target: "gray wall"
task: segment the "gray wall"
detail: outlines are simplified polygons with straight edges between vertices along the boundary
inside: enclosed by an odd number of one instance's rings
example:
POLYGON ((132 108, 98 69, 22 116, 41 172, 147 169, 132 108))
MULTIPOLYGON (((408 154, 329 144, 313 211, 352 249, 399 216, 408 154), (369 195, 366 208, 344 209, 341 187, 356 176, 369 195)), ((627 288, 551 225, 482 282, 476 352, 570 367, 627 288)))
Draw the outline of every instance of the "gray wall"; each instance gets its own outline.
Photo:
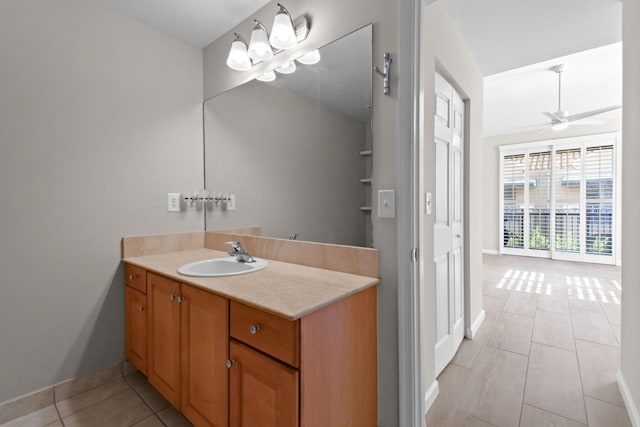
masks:
POLYGON ((166 192, 202 187, 202 51, 89 0, 3 0, 0 6, 0 193, 3 197, 0 230, 0 403, 124 358, 124 306, 123 272, 120 263, 120 238, 124 235, 202 230, 202 213, 167 214, 166 192))
MULTIPOLYGON (((379 400, 378 421, 380 426, 394 426, 398 424, 398 364, 397 253, 397 227, 395 219, 379 219, 375 207, 372 214, 373 246, 380 251, 380 268, 382 283, 378 289, 378 380, 379 400)), ((380 0, 290 0, 286 5, 294 19, 305 13, 311 23, 310 35, 301 46, 301 50, 320 47, 369 23, 373 23, 373 62, 380 66, 383 53, 390 52, 396 64, 401 60, 397 55, 397 0, 388 1, 380 0)), ((395 189, 397 181, 396 153, 397 147, 396 127, 397 99, 397 81, 392 77, 391 96, 383 96, 381 88, 381 78, 373 77, 373 194, 382 189, 395 189)), ((226 67, 225 62, 230 43, 233 39, 232 32, 205 48, 204 59, 205 99, 219 94, 262 73, 264 67, 256 66, 254 70, 245 72, 233 71, 226 67)), ((277 8, 275 2, 270 3, 234 29, 247 37, 253 26, 253 18, 270 23, 277 8)), ((296 49, 281 53, 276 61, 281 62, 295 58, 296 49)), ((407 203, 409 201, 397 199, 396 203, 407 203)))
POLYGON ((630 393, 626 402, 629 412, 633 412, 635 426, 639 424, 640 394, 640 336, 636 325, 640 324, 640 312, 638 305, 640 298, 640 265, 637 261, 640 253, 640 223, 637 218, 640 207, 640 193, 637 186, 640 181, 640 169, 637 164, 640 157, 640 123, 638 119, 640 115, 640 25, 640 1, 625 1, 623 5, 623 87, 622 176, 622 237, 622 251, 623 255, 622 280, 624 291, 622 302, 621 376, 630 393))
MULTIPOLYGON (((425 191, 435 195, 435 161, 433 136, 434 132, 434 72, 436 68, 454 86, 465 102, 465 165, 464 174, 465 196, 464 202, 465 228, 464 274, 465 280, 465 328, 469 328, 482 312, 482 213, 483 207, 482 190, 483 163, 475 159, 482 158, 483 104, 483 77, 477 65, 473 60, 447 12, 444 2, 437 1, 423 9, 422 26, 422 85, 424 96, 424 181, 425 191)), ((424 283, 423 366, 423 385, 427 388, 434 382, 435 305, 435 282, 433 233, 434 215, 424 216, 424 283)))
POLYGON ((368 215, 359 210, 364 204, 364 190, 370 191, 369 186, 361 184, 359 180, 365 176, 364 159, 358 154, 365 146, 365 123, 323 106, 317 102, 283 87, 257 81, 252 81, 209 100, 205 105, 205 134, 206 188, 212 190, 228 190, 236 195, 236 211, 230 211, 211 205, 207 212, 207 230, 216 230, 255 225, 261 226, 263 235, 286 239, 292 233, 298 233, 301 240, 361 246, 365 246, 365 220, 368 215))
POLYGON ((600 133, 617 132, 621 131, 621 120, 605 125, 571 126, 564 130, 556 131, 550 129, 542 132, 538 131, 497 136, 484 139, 484 162, 484 215, 483 238, 483 249, 489 251, 498 251, 500 242, 499 211, 499 202, 500 198, 499 189, 500 160, 499 147, 505 145, 546 140, 591 135, 600 133))

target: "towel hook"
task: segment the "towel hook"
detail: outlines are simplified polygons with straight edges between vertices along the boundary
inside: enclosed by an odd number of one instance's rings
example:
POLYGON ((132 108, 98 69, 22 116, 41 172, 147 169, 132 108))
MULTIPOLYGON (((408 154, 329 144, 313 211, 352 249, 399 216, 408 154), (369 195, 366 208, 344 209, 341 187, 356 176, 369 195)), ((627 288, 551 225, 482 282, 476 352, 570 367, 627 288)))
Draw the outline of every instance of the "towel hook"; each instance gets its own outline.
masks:
POLYGON ((383 56, 384 66, 382 71, 376 66, 373 67, 373 70, 383 78, 383 91, 384 95, 390 95, 390 85, 391 67, 392 59, 389 52, 385 52, 383 56))

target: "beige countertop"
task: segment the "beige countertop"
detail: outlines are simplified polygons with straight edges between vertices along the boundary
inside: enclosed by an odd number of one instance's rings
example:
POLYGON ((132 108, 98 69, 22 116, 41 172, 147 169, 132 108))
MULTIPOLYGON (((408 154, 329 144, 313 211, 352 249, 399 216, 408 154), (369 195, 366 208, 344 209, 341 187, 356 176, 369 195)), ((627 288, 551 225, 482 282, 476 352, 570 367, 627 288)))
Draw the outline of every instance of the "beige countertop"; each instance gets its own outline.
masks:
POLYGON ((269 264, 265 269, 253 273, 222 277, 195 277, 185 276, 177 272, 179 267, 188 263, 207 259, 229 257, 226 252, 203 248, 152 255, 123 258, 123 261, 186 284, 192 285, 228 298, 272 313, 284 318, 295 320, 346 297, 379 283, 380 279, 266 259, 269 264))

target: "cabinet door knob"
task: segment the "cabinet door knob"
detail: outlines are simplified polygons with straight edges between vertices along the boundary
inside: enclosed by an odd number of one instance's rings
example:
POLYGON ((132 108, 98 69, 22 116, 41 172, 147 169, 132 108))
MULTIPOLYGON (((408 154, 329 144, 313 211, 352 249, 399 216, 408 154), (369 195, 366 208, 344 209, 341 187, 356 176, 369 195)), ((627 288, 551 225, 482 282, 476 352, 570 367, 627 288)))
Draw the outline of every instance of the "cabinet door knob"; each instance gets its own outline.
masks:
POLYGON ((132 280, 136 278, 136 275, 134 274, 130 274, 128 277, 129 280, 132 280))
POLYGON ((180 303, 184 301, 184 297, 180 296, 177 296, 176 298, 176 302, 180 303))
POLYGON ((138 309, 138 311, 143 312, 145 309, 145 307, 143 306, 139 306, 138 309))
POLYGON ((260 330, 261 329, 259 325, 251 325, 249 329, 249 330, 252 335, 256 335, 260 330))
POLYGON ((176 296, 172 294, 169 295, 169 300, 172 301, 174 301, 176 298, 176 296))
POLYGON ((226 361, 226 367, 230 369, 235 363, 235 360, 230 359, 226 361))

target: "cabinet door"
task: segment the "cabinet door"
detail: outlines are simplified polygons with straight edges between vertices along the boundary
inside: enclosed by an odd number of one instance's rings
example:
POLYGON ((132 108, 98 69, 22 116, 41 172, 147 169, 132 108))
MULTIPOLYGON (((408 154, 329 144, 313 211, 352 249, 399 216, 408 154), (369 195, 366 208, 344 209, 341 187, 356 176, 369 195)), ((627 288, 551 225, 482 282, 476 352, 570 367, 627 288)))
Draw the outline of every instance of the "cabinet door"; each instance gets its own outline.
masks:
POLYGON ((230 341, 230 359, 233 363, 230 369, 229 405, 230 409, 230 426, 237 427, 249 427, 253 426, 270 427, 280 427, 297 426, 299 418, 298 385, 298 371, 288 367, 237 342, 230 341))
POLYGON ((126 342, 125 351, 126 357, 138 370, 147 376, 147 306, 146 295, 128 286, 125 289, 126 342))
POLYGON ((148 315, 148 380, 175 408, 180 409, 180 315, 181 304, 179 303, 180 289, 179 283, 154 274, 149 273, 147 279, 148 315))
POLYGON ((183 414, 197 426, 228 426, 228 370, 226 366, 228 342, 228 300, 205 291, 182 284, 182 400, 181 405, 183 414))

